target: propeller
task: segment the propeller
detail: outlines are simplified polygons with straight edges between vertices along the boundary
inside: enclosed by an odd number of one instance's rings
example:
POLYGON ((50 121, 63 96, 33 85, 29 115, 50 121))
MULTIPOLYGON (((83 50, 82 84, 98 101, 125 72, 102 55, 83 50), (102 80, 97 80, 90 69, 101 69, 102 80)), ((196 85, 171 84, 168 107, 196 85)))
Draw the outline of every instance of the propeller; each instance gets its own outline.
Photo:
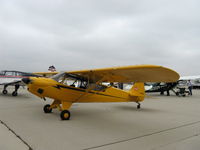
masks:
POLYGON ((22 81, 26 84, 28 84, 32 81, 28 78, 23 78, 22 81))

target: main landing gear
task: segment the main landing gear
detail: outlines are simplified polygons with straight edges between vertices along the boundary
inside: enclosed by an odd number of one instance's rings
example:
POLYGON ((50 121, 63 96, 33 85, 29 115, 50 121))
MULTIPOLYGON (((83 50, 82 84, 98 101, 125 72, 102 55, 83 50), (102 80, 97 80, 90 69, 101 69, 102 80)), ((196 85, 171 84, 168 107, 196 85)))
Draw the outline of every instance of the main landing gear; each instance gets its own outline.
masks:
MULTIPOLYGON (((12 93, 12 96, 17 96, 19 94, 17 92, 20 86, 21 85, 17 84, 15 85, 15 89, 12 93)), ((5 96, 8 92, 6 88, 8 87, 8 85, 4 85, 4 88, 2 92, 5 96)))
POLYGON ((52 107, 51 109, 49 104, 48 104, 43 107, 43 111, 46 113, 51 113, 52 111, 52 107))
POLYGON ((5 96, 8 92, 6 89, 8 85, 4 85, 4 88, 2 92, 5 96))
POLYGON ((50 105, 48 104, 43 107, 43 111, 46 113, 50 113, 53 111, 51 110, 57 108, 61 111, 60 116, 61 120, 69 120, 71 115, 69 110, 67 110, 71 107, 72 103, 68 102, 65 102, 61 101, 61 102, 57 100, 53 100, 55 101, 50 105))
POLYGON ((70 118, 70 112, 67 110, 63 110, 62 112, 61 110, 60 117, 62 120, 69 120, 70 118))
POLYGON ((140 109, 141 108, 141 104, 139 102, 135 102, 139 105, 137 105, 137 109, 140 109))
POLYGON ((2 92, 5 96, 8 92, 5 88, 2 92))

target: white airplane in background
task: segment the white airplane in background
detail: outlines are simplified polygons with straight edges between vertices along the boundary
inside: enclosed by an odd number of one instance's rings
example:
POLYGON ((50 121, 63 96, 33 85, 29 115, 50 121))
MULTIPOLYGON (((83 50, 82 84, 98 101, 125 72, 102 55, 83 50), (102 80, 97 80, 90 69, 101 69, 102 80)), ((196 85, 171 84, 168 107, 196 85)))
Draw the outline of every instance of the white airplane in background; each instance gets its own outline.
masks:
POLYGON ((179 81, 180 80, 193 80, 200 79, 200 75, 196 75, 198 76, 184 76, 180 77, 179 81))
POLYGON ((183 81, 188 82, 186 81, 190 80, 192 85, 194 89, 199 89, 200 87, 200 75, 196 75, 198 76, 184 76, 180 77, 179 81, 183 81))
POLYGON ((12 96, 17 96, 18 94, 17 92, 20 86, 25 86, 25 85, 22 81, 21 79, 25 77, 25 78, 28 77, 39 77, 39 75, 37 75, 30 73, 23 72, 10 70, 3 70, 5 71, 0 71, 0 85, 3 85, 4 87, 2 92, 3 94, 7 94, 8 92, 6 88, 9 86, 15 86, 15 90, 12 92, 12 96))

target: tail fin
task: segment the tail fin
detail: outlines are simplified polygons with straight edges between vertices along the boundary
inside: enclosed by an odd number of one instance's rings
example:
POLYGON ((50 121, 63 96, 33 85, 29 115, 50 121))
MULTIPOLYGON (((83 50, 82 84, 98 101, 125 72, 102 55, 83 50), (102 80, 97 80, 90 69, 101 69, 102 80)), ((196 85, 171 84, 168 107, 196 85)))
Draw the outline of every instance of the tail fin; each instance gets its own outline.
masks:
POLYGON ((135 83, 129 92, 130 92, 130 96, 137 96, 141 102, 143 100, 145 96, 145 92, 144 83, 135 83))

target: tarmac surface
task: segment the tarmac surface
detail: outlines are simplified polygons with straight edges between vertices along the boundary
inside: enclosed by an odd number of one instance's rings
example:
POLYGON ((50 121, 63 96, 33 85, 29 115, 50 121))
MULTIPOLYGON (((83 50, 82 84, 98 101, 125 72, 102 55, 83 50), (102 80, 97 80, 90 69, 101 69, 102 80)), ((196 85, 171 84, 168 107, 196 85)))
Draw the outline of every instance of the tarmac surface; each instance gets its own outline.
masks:
POLYGON ((7 95, 0 94, 0 150, 67 150, 131 150, 135 149, 140 150, 200 150, 200 90, 193 90, 193 96, 182 97, 178 97, 174 95, 170 96, 160 96, 158 93, 146 98, 144 102, 142 102, 140 111, 136 107, 136 103, 102 103, 74 104, 71 108, 71 119, 68 121, 60 121, 60 112, 57 110, 53 110, 53 113, 47 114, 43 113, 43 106, 48 103, 52 103, 50 100, 44 101, 35 96, 30 94, 26 90, 21 88, 17 97, 12 97, 10 93, 13 91, 9 88, 9 94, 7 95))

